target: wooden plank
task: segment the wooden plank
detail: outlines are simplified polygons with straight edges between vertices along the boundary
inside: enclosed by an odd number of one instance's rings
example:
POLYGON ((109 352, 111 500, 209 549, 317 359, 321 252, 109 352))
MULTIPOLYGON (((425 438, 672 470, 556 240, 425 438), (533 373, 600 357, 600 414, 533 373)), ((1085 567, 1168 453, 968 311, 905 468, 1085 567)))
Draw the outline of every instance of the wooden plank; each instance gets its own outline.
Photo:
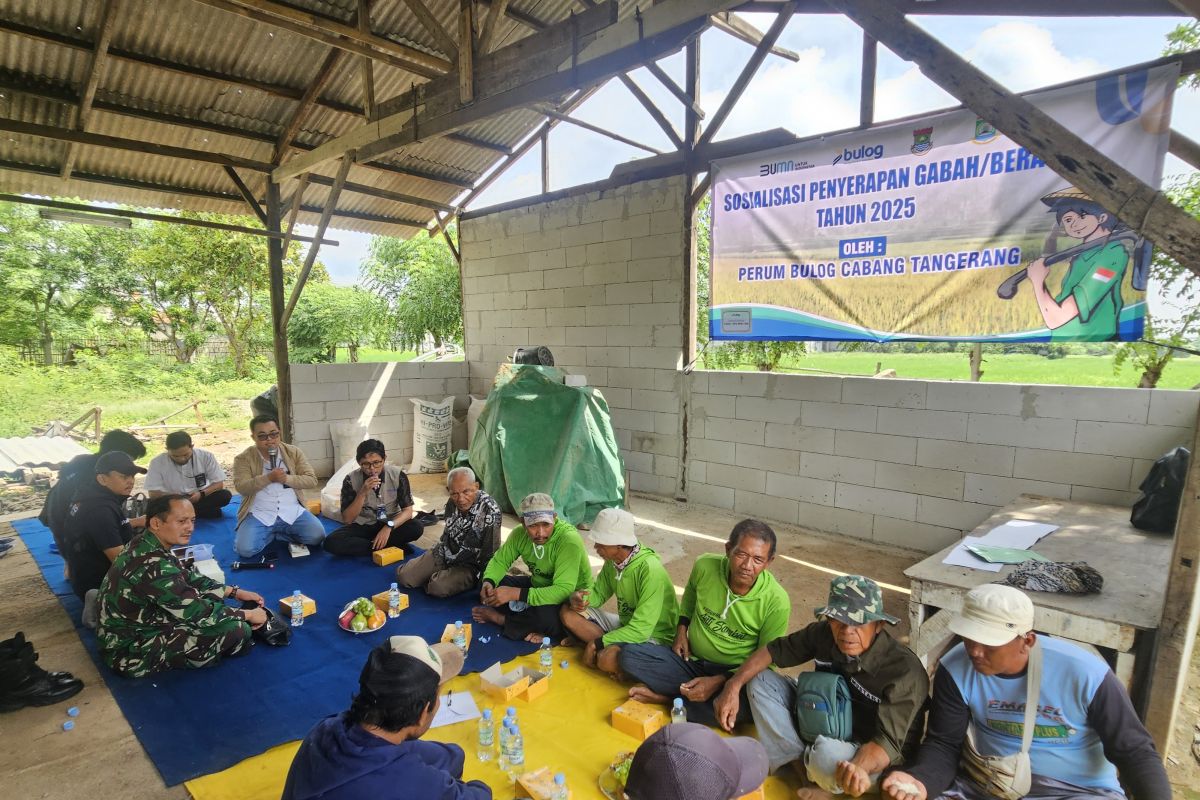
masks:
MULTIPOLYGON (((314 237, 319 240, 323 237, 334 211, 353 159, 352 153, 347 153, 343 159, 331 189, 324 203, 314 237)), ((282 315, 281 326, 285 332, 292 313, 298 301, 316 259, 320 247, 319 242, 309 248, 303 265, 297 277, 290 296, 282 315)))
POLYGON ((478 44, 478 52, 481 56, 491 51, 494 41, 499 18, 505 14, 510 0, 493 0, 490 10, 485 20, 478 44))
POLYGON ((985 118, 999 130, 1043 160, 1054 171, 1106 208, 1121 209, 1121 216, 1164 251, 1200 276, 1200 222, 1171 202, 1166 195, 1147 185, 1117 162, 1096 150, 1072 131, 1023 98, 1012 93, 905 17, 885 0, 826 0, 900 57, 915 62, 926 76, 985 118))
MULTIPOLYGON (((766 35, 751 23, 732 12, 722 12, 711 17, 713 27, 753 46, 758 46, 766 35)), ((770 48, 770 54, 776 55, 793 62, 798 62, 800 58, 799 54, 789 49, 776 45, 770 48)))
MULTIPOLYGON (((270 231, 231 224, 167 215, 103 206, 96 206, 20 195, 0 194, 0 202, 21 203, 31 205, 134 219, 144 219, 152 221, 180 224, 258 236, 273 237, 270 231)), ((335 240, 322 239, 321 243, 337 246, 339 242, 335 240)), ((311 237, 294 237, 298 240, 309 242, 316 241, 311 237)))
POLYGON ((713 118, 706 126, 699 143, 704 144, 711 142, 736 104, 738 100, 780 36, 793 15, 796 7, 794 2, 788 2, 782 7, 772 25, 749 59, 713 118))
POLYGON ((313 101, 327 85, 344 52, 336 48, 331 48, 313 78, 278 138, 275 146, 272 163, 279 164, 288 152, 290 143, 298 133, 311 108, 313 101))
POLYGON ((628 74, 620 74, 618 77, 628 90, 643 107, 655 122, 665 133, 677 150, 683 147, 683 141, 680 135, 671 122, 652 100, 628 74))
POLYGON ((269 0, 192 0, 208 6, 301 35, 354 54, 365 56, 425 77, 433 77, 451 72, 452 65, 448 60, 384 38, 362 33, 357 27, 328 17, 269 0))
POLYGON ((282 258, 286 259, 289 248, 294 236, 297 217, 302 204, 303 196, 311 177, 311 173, 306 173, 300 176, 297 186, 290 200, 286 232, 282 247, 282 258))
POLYGON ((711 172, 707 172, 701 180, 696 183, 691 195, 691 200, 694 205, 698 205, 708 191, 711 187, 711 172))
POLYGON ((457 132, 452 132, 443 137, 444 139, 468 145, 476 148, 507 155, 512 154, 512 148, 505 145, 488 141, 469 135, 457 132))
MULTIPOLYGON (((452 212, 454 208, 448 204, 408 194, 346 181, 341 191, 357 193, 401 203, 427 208, 437 211, 452 212)), ((326 176, 313 173, 307 173, 309 183, 318 185, 333 186, 334 179, 326 176)))
POLYGON ((343 136, 329 141, 305 153, 291 158, 273 170, 272 178, 276 183, 312 170, 324 163, 339 157, 347 147, 354 150, 359 146, 404 129, 407 122, 412 119, 415 109, 411 108, 406 111, 402 111, 369 123, 343 136))
POLYGON ((1200 169, 1200 143, 1172 128, 1170 132, 1169 145, 1169 152, 1187 163, 1195 169, 1200 169))
MULTIPOLYGON (((514 21, 523 25, 533 31, 538 32, 546 30, 551 24, 527 12, 518 10, 510 7, 506 7, 505 16, 514 21)), ((479 6, 490 8, 493 4, 494 0, 475 0, 479 6)))
POLYGON ((421 0, 404 0, 404 2, 424 28, 432 35, 437 46, 448 58, 452 62, 458 62, 458 46, 455 40, 440 23, 426 4, 421 0))
POLYGON ((457 62, 457 70, 459 94, 459 102, 464 104, 472 102, 474 98, 474 7, 472 0, 460 0, 459 25, 459 40, 462 44, 459 50, 457 62))
POLYGON ((259 219, 266 226, 267 218, 265 212, 251 191, 238 174, 234 168, 227 166, 223 168, 251 210, 259 219))
POLYGON ((104 135, 49 126, 9 119, 0 118, 0 130, 8 132, 86 145, 123 150, 183 160, 197 161, 241 168, 259 172, 271 172, 272 164, 230 155, 104 135))
MULTIPOLYGON (((1192 439, 1191 458, 1179 509, 1165 590, 1165 600, 1155 642, 1152 676, 1146 689, 1148 704, 1146 725, 1162 754, 1169 753, 1173 737, 1175 716, 1181 704, 1192 659, 1200 612, 1200 501, 1200 423, 1192 439)), ((1146 568, 1143 575, 1154 576, 1162 573, 1146 568)))
POLYGON ((538 105, 537 112, 546 116, 599 134, 642 150, 661 155, 662 151, 591 123, 558 112, 552 108, 538 105))
POLYGON ((862 46, 860 85, 860 125, 867 126, 873 123, 874 119, 876 81, 877 75, 877 41, 864 32, 862 46))
MULTIPOLYGON (((117 0, 105 0, 98 12, 98 32, 87 76, 79 98, 74 127, 81 131, 86 129, 96 92, 107 67, 107 54, 119 8, 117 0)), ((68 143, 62 165, 60 176, 63 181, 69 180, 77 155, 77 149, 73 143, 68 143)))
MULTIPOLYGON (((364 100, 363 115, 368 121, 373 117, 375 105, 375 95, 373 65, 373 60, 364 56, 359 59, 361 81, 364 100)), ((360 31, 366 34, 370 34, 370 8, 371 0, 358 0, 358 6, 355 17, 356 22, 360 31)))
POLYGON ((693 99, 653 60, 643 65, 653 76, 687 108, 700 119, 704 118, 705 114, 698 101, 693 99))
MULTIPOLYGON (((286 320, 283 315, 284 303, 283 247, 276 238, 268 240, 268 262, 269 288, 277 394, 277 415, 282 438, 289 442, 293 440, 292 388, 291 383, 286 320)), ((266 199, 268 219, 266 226, 269 232, 280 236, 280 197, 278 184, 268 180, 266 199)))

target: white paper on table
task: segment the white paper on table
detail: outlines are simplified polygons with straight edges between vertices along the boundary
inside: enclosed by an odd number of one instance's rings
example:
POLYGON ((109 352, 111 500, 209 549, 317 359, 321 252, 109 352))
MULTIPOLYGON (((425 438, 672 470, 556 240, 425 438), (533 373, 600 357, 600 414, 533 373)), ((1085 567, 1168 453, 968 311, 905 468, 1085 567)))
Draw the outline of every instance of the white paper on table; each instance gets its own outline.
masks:
POLYGON ((985 537, 966 537, 944 558, 942 563, 953 566, 959 566, 993 572, 999 572, 1004 565, 996 563, 990 563, 977 556, 966 549, 966 545, 976 545, 985 543, 985 537))
POLYGON ((430 728, 436 728, 482 717, 471 693, 464 691, 442 697, 439 708, 431 724, 430 728))
POLYGON ((990 546, 1009 547, 1017 549, 1029 549, 1042 538, 1057 529, 1057 525, 1021 520, 1012 520, 991 530, 980 539, 981 543, 990 546))

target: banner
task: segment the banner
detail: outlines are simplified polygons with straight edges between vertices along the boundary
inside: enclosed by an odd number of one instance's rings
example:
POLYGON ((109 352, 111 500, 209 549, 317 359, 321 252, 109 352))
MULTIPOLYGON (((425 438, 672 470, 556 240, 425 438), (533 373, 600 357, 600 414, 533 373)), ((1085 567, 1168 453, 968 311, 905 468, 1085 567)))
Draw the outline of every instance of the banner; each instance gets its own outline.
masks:
MULTIPOLYGON (((1105 209, 971 111, 964 109, 713 162, 710 337, 717 340, 792 340, 1091 341, 1140 339, 1143 331, 1150 246, 1137 235, 1138 220, 1120 219, 1116 209, 1105 209)), ((1171 102, 1180 67, 1174 63, 1024 95, 1031 102, 1151 186, 1159 186, 1169 134, 1171 102)))

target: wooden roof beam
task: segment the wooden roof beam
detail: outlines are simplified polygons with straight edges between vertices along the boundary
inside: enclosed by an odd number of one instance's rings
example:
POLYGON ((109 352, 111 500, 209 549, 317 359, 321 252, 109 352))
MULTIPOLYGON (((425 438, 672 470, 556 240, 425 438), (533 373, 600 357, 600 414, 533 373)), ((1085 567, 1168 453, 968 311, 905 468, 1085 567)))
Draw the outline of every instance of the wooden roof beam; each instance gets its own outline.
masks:
POLYGON ((565 122, 604 136, 625 144, 661 156, 662 151, 583 120, 573 118, 550 107, 539 106, 535 109, 541 114, 561 122, 565 122))
POLYGON ((336 48, 331 48, 316 73, 287 123, 277 139, 272 158, 272 163, 279 164, 289 151, 291 142, 299 131, 312 106, 314 100, 329 82, 344 52, 336 48))
POLYGON ((256 199, 251 191, 234 168, 226 165, 224 169, 248 206, 251 210, 264 226, 267 224, 267 217, 266 213, 256 199))
POLYGON ((317 257, 320 245, 319 240, 323 238, 334 211, 353 159, 353 152, 348 152, 343 158, 331 189, 322 210, 314 236, 318 241, 309 249, 281 318, 280 329, 285 331, 291 315, 297 303, 317 257))
MULTIPOLYGON (((749 22, 732 12, 722 12, 711 17, 713 27, 749 44, 756 46, 761 43, 765 34, 749 22)), ((776 45, 769 50, 771 54, 776 55, 793 62, 798 62, 800 57, 795 51, 776 45)))
MULTIPOLYGON (((541 32, 551 27, 551 23, 543 20, 527 12, 522 11, 506 6, 504 15, 515 22, 519 23, 535 32, 541 32)), ((490 8, 493 4, 495 0, 475 0, 479 6, 490 8)))
MULTIPOLYGON (((360 72, 364 102, 363 115, 369 121, 374 113, 375 101, 375 95, 373 65, 372 59, 365 57, 359 58, 360 72)), ((355 20, 360 31, 366 34, 370 34, 370 8, 371 0, 358 0, 358 7, 355 16, 355 20)))
POLYGON ((656 62, 650 61, 643 65, 657 80, 687 108, 691 110, 699 119, 703 119, 705 114, 699 103, 688 95, 656 62))
POLYGON ((458 30, 461 46, 458 51, 457 70, 459 102, 464 104, 471 103, 474 99, 474 83, 475 79, 474 70, 474 5, 473 0, 459 0, 458 30))
POLYGON ((448 60, 382 37, 364 33, 356 26, 273 0, 192 0, 199 3, 297 34, 349 52, 368 57, 425 77, 435 77, 451 71, 453 65, 448 60))
POLYGON ((437 45, 452 63, 458 61, 458 45, 454 38, 441 24, 423 0, 404 0, 404 2, 424 28, 432 35, 437 45))
POLYGON ((445 139, 480 149, 505 155, 509 155, 513 152, 513 148, 505 145, 489 141, 470 135, 457 132, 453 132, 442 137, 445 139))
MULTIPOLYGON (((85 130, 99 83, 105 73, 107 52, 111 39, 119 7, 118 0, 105 0, 98 12, 97 36, 87 77, 80 95, 75 120, 75 129, 81 131, 85 130)), ((69 181, 78 151, 73 143, 68 143, 61 170, 60 176, 63 181, 69 181)))
POLYGON ((1103 154, 1027 100, 1012 93, 912 22, 885 0, 826 0, 831 7, 841 12, 900 57, 915 63, 928 78, 964 103, 968 108, 977 109, 999 130, 1043 160, 1053 170, 1106 208, 1119 209, 1122 217, 1163 250, 1194 273, 1200 276, 1200 222, 1170 202, 1166 195, 1149 186, 1112 159, 1103 154))
POLYGON ((504 15, 510 0, 493 0, 478 41, 477 51, 481 56, 491 51, 498 25, 499 18, 504 15))
MULTIPOLYGON (((309 180, 310 176, 307 172, 298 179, 297 186, 290 200, 287 227, 283 242, 281 259, 286 259, 287 254, 296 229, 297 218, 309 180)), ((273 191, 278 195, 277 187, 272 190, 273 182, 267 181, 268 204, 273 191)))
POLYGON ((699 141, 700 145, 710 143, 719 130, 776 42, 795 12, 796 2, 788 2, 782 7, 771 27, 754 51, 711 121, 706 125, 699 141))
POLYGON ((1170 132, 1169 145, 1169 152, 1184 161, 1195 169, 1200 169, 1200 143, 1172 128, 1170 132))
POLYGON ((676 149, 682 149, 683 141, 679 133, 670 121, 654 102, 629 75, 621 73, 618 77, 632 95, 643 107, 655 122, 665 133, 676 149))

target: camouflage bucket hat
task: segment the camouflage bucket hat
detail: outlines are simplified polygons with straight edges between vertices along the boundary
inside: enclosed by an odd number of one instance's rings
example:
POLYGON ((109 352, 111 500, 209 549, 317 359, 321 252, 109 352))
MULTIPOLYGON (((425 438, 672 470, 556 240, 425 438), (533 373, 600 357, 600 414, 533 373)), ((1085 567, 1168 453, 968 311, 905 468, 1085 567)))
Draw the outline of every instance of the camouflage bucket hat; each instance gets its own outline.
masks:
POLYGON ((850 625, 861 625, 874 621, 884 621, 890 624, 895 624, 900 620, 884 612, 881 590, 875 582, 868 578, 856 575, 844 575, 836 578, 831 582, 827 604, 814 610, 817 617, 825 616, 850 625))

